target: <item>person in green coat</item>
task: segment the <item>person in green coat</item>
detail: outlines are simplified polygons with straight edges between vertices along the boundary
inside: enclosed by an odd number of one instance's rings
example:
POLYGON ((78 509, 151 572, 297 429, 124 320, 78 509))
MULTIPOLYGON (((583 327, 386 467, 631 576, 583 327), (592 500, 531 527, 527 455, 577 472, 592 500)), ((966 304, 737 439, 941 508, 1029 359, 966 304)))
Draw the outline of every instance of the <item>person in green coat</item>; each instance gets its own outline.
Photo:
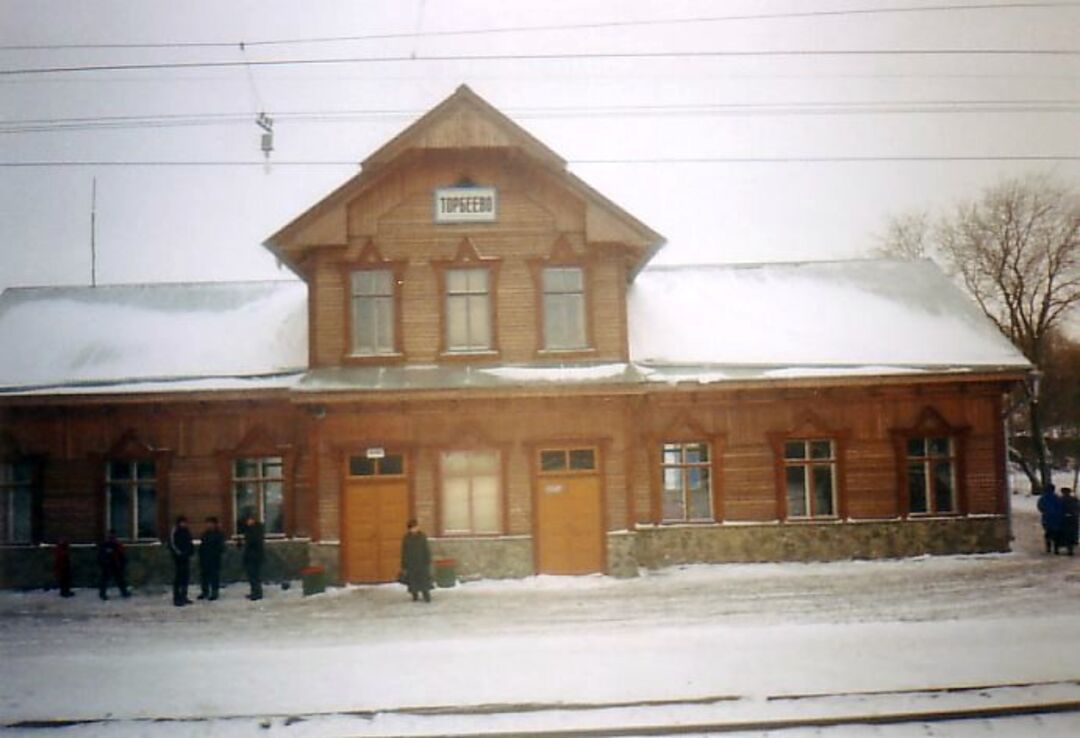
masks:
POLYGON ((401 563, 402 581, 406 584, 413 601, 418 601, 422 595, 424 602, 430 602, 432 585, 431 572, 431 553, 426 535, 421 531, 417 519, 410 519, 407 524, 407 531, 403 538, 401 552, 401 563))

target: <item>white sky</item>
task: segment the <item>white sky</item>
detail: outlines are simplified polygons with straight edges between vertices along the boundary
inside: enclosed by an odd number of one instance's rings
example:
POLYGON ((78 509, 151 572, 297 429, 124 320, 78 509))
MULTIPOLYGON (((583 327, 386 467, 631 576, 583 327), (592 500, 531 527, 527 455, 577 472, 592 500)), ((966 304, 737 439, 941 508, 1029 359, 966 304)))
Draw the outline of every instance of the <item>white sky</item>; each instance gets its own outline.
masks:
POLYGON ((98 283, 286 278, 260 246, 263 239, 354 173, 355 165, 289 166, 284 162, 357 162, 465 82, 568 160, 571 170, 669 239, 660 261, 695 262, 825 259, 866 254, 889 213, 920 207, 942 207, 1008 175, 1047 170, 1080 184, 1080 55, 818 55, 681 58, 425 61, 423 56, 534 53, 901 49, 1080 49, 1080 4, 916 12, 909 9, 950 4, 928 0, 798 2, 794 0, 707 2, 555 1, 493 4, 464 0, 393 2, 55 2, 0 0, 0 72, 29 68, 174 62, 401 56, 417 59, 388 63, 167 69, 0 75, 0 286, 89 283, 91 181, 97 178, 98 283), (697 22, 473 35, 222 48, 11 50, 16 45, 258 41, 688 18, 697 22), (238 115, 219 124, 24 132, 22 120, 182 115, 238 115), (586 163, 598 160, 836 157, 840 156, 1052 156, 1060 159, 1042 163, 993 161, 586 163), (10 167, 12 161, 250 161, 254 166, 110 166, 10 167), (254 117, 261 109, 276 117, 274 167, 264 173, 254 117), (867 112, 867 103, 909 104, 946 102, 946 112, 867 112), (288 114, 388 110, 401 114, 302 121, 288 114), (1027 102, 1006 112, 956 110, 948 104, 975 101, 1027 102), (814 16, 703 21, 707 17, 809 13, 814 16), (807 103, 857 104, 858 113, 823 112, 807 103), (780 105, 784 111, 720 111, 717 106, 780 105), (905 11, 822 15, 823 11, 887 7, 905 11), (711 106, 707 113, 681 114, 671 106, 711 106), (643 115, 646 106, 665 106, 659 114, 643 115))

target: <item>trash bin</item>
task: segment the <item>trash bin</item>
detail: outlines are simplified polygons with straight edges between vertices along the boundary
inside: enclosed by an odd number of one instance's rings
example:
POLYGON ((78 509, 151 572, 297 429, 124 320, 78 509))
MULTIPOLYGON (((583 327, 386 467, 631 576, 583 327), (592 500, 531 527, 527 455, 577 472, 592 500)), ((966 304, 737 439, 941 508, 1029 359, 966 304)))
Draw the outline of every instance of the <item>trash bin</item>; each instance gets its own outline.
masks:
POLYGON ((454 587, 456 583, 456 563, 455 559, 445 558, 443 559, 438 559, 434 561, 434 572, 436 585, 441 588, 447 588, 454 587))
POLYGON ((327 582, 327 578, 325 568, 321 566, 310 566, 303 568, 300 572, 302 580, 303 595, 306 596, 325 592, 327 582))

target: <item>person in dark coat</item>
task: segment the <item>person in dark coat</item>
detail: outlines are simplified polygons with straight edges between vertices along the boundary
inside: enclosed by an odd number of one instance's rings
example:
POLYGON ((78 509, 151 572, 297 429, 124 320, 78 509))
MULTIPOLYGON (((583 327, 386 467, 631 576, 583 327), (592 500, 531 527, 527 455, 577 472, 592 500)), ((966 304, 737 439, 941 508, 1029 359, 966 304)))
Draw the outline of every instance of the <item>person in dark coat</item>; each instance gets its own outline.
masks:
POLYGON ((66 598, 74 596, 72 589, 73 577, 70 553, 70 544, 67 538, 59 538, 54 553, 54 572, 61 596, 66 598))
POLYGON ((190 561, 195 552, 192 538, 185 516, 178 516, 169 537, 168 546, 174 562, 173 601, 174 606, 183 606, 191 604, 188 594, 190 579, 190 561))
POLYGON ((401 555, 401 565, 402 577, 413 600, 417 601, 422 595, 424 602, 431 602, 431 553, 426 535, 419 528, 417 520, 411 518, 407 524, 407 531, 402 540, 401 555))
POLYGON ((107 591, 111 579, 115 581, 122 596, 126 598, 130 596, 126 578, 126 554, 123 546, 118 539, 114 530, 110 530, 105 538, 98 545, 98 561, 100 574, 99 583, 99 595, 102 600, 108 600, 107 591))
POLYGON ((263 598, 261 571, 264 558, 264 546, 265 530, 263 524, 258 522, 251 513, 246 515, 242 531, 243 564, 246 572, 250 587, 250 592, 246 597, 254 602, 263 598))
POLYGON ((1062 524, 1062 510, 1061 501, 1052 484, 1048 484, 1037 502, 1037 508, 1041 515, 1041 521, 1044 532, 1044 537, 1046 553, 1058 553, 1058 541, 1062 524))
POLYGON ((225 545, 225 537, 219 526, 217 517, 207 517, 206 521, 207 527, 202 533, 199 554, 201 593, 197 599, 217 600, 219 595, 221 562, 225 545))
POLYGON ((1061 523, 1057 543, 1059 547, 1065 548, 1069 556, 1073 556, 1078 542, 1078 524, 1080 520, 1078 516, 1078 501, 1073 495, 1071 488, 1062 488, 1060 501, 1061 511, 1061 523))

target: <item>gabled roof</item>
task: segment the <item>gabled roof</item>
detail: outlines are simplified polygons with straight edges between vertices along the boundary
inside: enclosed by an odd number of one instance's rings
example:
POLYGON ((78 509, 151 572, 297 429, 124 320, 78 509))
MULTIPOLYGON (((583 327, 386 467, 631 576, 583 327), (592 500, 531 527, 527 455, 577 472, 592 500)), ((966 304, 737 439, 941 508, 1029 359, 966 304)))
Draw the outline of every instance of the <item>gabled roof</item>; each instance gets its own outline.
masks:
POLYGON ((304 372, 307 365, 306 287, 300 282, 268 282, 206 283, 7 289, 0 297, 0 392, 82 388, 87 391, 115 390, 121 385, 133 391, 146 391, 150 387, 176 391, 186 382, 196 389, 236 389, 281 385, 280 377, 304 372))
MULTIPOLYGON (((496 150, 501 149, 518 151, 535 166, 550 173, 584 200, 595 213, 620 224, 622 231, 630 235, 628 245, 638 250, 635 272, 646 264, 665 241, 661 236, 567 170, 565 161, 531 134, 498 110, 465 85, 460 85, 455 92, 365 159, 360 172, 268 238, 263 245, 297 272, 292 253, 296 248, 293 243, 297 237, 335 209, 343 208, 379 179, 379 175, 395 161, 416 150, 496 150)), ((343 215, 334 233, 337 238, 344 239, 343 215)))

